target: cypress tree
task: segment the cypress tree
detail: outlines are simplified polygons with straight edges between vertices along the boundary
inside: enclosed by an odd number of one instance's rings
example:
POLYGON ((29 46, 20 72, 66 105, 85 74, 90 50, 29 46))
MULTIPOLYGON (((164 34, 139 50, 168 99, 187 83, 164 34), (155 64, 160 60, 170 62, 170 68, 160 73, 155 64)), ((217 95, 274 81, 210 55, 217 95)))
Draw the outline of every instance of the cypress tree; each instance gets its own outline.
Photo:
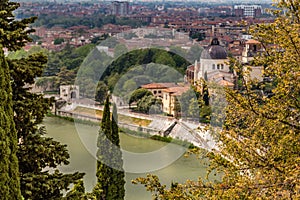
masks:
POLYGON ((203 81, 202 92, 202 98, 204 102, 205 107, 206 106, 209 106, 209 93, 206 81, 203 81))
POLYGON ((31 40, 28 34, 33 30, 27 28, 29 23, 33 22, 35 18, 34 17, 17 21, 14 20, 13 11, 19 7, 19 3, 11 2, 7 0, 2 0, 0 3, 0 71, 0 135, 0 168, 1 172, 0 175, 0 199, 21 199, 20 185, 18 169, 18 162, 16 154, 17 148, 17 136, 13 119, 14 114, 13 109, 11 82, 11 76, 10 78, 9 68, 2 49, 6 48, 10 51, 17 50, 24 46, 26 42, 31 40))
POLYGON ((100 199, 102 200, 107 199, 109 187, 111 179, 110 180, 111 168, 103 162, 107 162, 110 158, 109 154, 111 146, 109 143, 110 142, 109 138, 111 138, 110 123, 110 114, 109 101, 109 97, 107 97, 105 102, 102 119, 99 132, 97 144, 98 149, 97 156, 97 170, 96 174, 97 178, 97 183, 95 187, 94 186, 93 194, 97 197, 95 198, 100 199))
POLYGON ((119 200, 124 199, 125 193, 124 184, 125 186, 124 173, 122 167, 123 166, 122 155, 120 148, 117 121, 116 107, 114 104, 113 115, 111 120, 110 118, 109 97, 107 97, 104 107, 103 116, 101 123, 97 144, 98 148, 97 157, 98 157, 97 166, 97 174, 96 172, 97 180, 97 184, 93 191, 94 196, 98 199, 104 200, 119 200))
POLYGON ((17 148, 17 136, 13 119, 12 98, 12 91, 10 83, 10 79, 9 68, 7 63, 4 57, 4 54, 2 49, 2 45, 0 45, 0 117, 0 172, 0 199, 7 200, 11 199, 13 200, 17 199, 21 199, 20 185, 18 169, 18 162, 16 154, 17 148))
POLYGON ((114 163, 113 163, 115 168, 111 169, 113 170, 113 176, 114 182, 113 186, 115 187, 114 189, 115 195, 114 199, 124 199, 125 193, 125 189, 124 187, 125 183, 125 179, 124 181, 125 175, 123 170, 123 166, 122 153, 120 149, 119 130, 118 125, 118 121, 117 108, 115 102, 113 105, 113 110, 111 126, 112 136, 112 143, 114 144, 113 149, 113 156, 112 158, 114 163))
POLYGON ((2 49, 6 48, 11 51, 20 49, 26 42, 30 40, 28 33, 32 32, 32 30, 26 28, 28 24, 33 22, 35 18, 24 19, 16 22, 14 19, 13 11, 19 7, 19 3, 11 2, 7 0, 1 0, 0 4, 0 75, 0 145, 0 199, 21 199, 20 185, 18 169, 19 168, 16 154, 17 148, 17 135, 13 118, 14 117, 13 108, 12 96, 11 79, 9 71, 9 68, 2 49))

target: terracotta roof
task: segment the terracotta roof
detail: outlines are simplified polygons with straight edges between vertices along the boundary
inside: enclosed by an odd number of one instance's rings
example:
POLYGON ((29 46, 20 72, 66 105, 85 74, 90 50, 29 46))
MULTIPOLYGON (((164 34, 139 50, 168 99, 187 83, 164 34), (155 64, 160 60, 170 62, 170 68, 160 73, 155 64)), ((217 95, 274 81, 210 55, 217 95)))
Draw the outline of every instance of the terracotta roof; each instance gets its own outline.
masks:
POLYGON ((173 87, 177 85, 174 83, 151 83, 149 84, 143 85, 140 87, 147 89, 162 89, 170 87, 173 87))
POLYGON ((256 40, 252 39, 251 39, 247 41, 246 40, 246 44, 260 44, 260 42, 256 40))
POLYGON ((182 94, 190 89, 190 87, 186 86, 182 87, 179 86, 175 87, 171 87, 163 90, 163 92, 170 93, 171 93, 172 96, 178 96, 182 95, 182 94))
POLYGON ((234 84, 226 80, 222 80, 218 82, 220 86, 221 85, 224 86, 233 87, 234 85, 234 84))
POLYGON ((187 70, 194 71, 195 67, 194 65, 191 65, 187 67, 187 70))

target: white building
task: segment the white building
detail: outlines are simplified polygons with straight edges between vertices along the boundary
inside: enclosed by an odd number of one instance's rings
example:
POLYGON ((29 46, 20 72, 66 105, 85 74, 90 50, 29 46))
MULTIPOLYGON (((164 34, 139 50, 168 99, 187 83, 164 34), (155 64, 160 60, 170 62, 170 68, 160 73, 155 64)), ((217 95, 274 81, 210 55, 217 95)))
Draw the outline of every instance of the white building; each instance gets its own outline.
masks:
POLYGON ((202 54, 201 54, 199 62, 195 60, 195 65, 189 66, 186 72, 186 80, 192 83, 196 83, 203 79, 210 82, 215 82, 218 84, 226 86, 233 87, 233 75, 230 71, 228 63, 229 61, 227 53, 224 47, 221 46, 217 38, 214 38, 211 43, 207 48, 203 50, 202 54))
POLYGON ((60 88, 60 98, 66 101, 69 101, 73 99, 79 99, 79 86, 77 85, 61 85, 60 88))
POLYGON ((262 7, 259 5, 235 5, 234 7, 234 11, 236 16, 251 17, 257 17, 261 15, 262 13, 262 7))

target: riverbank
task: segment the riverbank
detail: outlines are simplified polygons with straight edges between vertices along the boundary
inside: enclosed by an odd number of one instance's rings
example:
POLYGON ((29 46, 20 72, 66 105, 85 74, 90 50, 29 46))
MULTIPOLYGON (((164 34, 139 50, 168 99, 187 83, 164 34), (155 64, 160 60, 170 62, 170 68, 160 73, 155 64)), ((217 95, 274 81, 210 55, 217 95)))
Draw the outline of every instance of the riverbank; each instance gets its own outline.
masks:
MULTIPOLYGON (((185 141, 192 144, 197 147, 211 151, 215 148, 215 142, 208 132, 204 128, 201 124, 195 122, 191 123, 188 121, 181 119, 177 119, 164 116, 156 115, 148 115, 137 113, 132 112, 125 109, 119 109, 118 112, 118 124, 120 128, 124 128, 136 132, 141 132, 145 134, 154 135, 158 135, 164 138, 171 138, 174 140, 185 141)), ((77 121, 75 122, 89 124, 90 122, 85 121, 91 121, 99 124, 102 117, 103 112, 101 107, 97 107, 93 106, 78 104, 72 104, 67 107, 57 111, 57 114, 62 117, 66 117, 66 119, 72 118, 77 121)))
MULTIPOLYGON (((198 149, 200 148, 187 141, 184 141, 176 139, 170 137, 166 137, 158 135, 151 135, 151 134, 140 131, 131 130, 127 128, 119 128, 121 133, 132 135, 130 136, 135 136, 143 138, 149 138, 153 140, 159 141, 167 143, 173 143, 184 147, 190 149, 198 149)), ((61 119, 72 122, 74 122, 86 125, 95 126, 99 126, 100 122, 97 122, 88 120, 78 119, 70 117, 55 115, 51 113, 49 113, 48 112, 47 117, 53 117, 61 119)))

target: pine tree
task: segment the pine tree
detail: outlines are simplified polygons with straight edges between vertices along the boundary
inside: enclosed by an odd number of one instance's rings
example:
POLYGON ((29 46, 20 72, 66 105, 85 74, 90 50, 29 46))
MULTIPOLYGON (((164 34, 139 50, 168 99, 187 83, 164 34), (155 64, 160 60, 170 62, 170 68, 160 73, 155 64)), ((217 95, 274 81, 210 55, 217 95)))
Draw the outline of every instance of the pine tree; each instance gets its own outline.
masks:
POLYGON ((10 51, 15 51, 21 49, 28 41, 32 41, 32 40, 29 36, 30 33, 34 32, 34 30, 29 28, 29 24, 33 23, 36 18, 37 17, 31 17, 16 21, 13 12, 14 11, 21 5, 19 3, 13 2, 9 2, 9 0, 2 0, 0 3, 0 37, 0 44, 4 47, 8 49, 10 51))
POLYGON ((20 185, 18 169, 18 162, 16 154, 17 148, 17 136, 13 119, 12 100, 12 91, 10 83, 10 77, 9 68, 4 56, 3 50, 0 44, 0 111, 1 115, 0 120, 0 167, 1 170, 0 177, 0 199, 7 200, 12 199, 21 199, 20 185))
POLYGON ((31 93, 25 85, 29 84, 33 84, 36 76, 41 76, 44 67, 47 62, 47 58, 42 53, 38 53, 21 59, 13 60, 8 60, 12 82, 13 96, 14 121, 16 125, 17 135, 19 141, 17 154, 20 165, 19 170, 21 181, 21 191, 23 196, 27 199, 53 199, 63 197, 62 190, 68 189, 69 185, 82 178, 83 174, 77 172, 73 174, 63 174, 57 170, 53 173, 44 170, 45 168, 54 169, 59 165, 64 164, 68 164, 69 155, 67 151, 66 145, 63 145, 51 138, 45 137, 46 132, 44 128, 39 126, 54 100, 43 98, 42 95, 31 93))
POLYGON ((119 132, 117 124, 117 118, 116 107, 114 104, 113 115, 111 120, 110 118, 109 97, 107 97, 104 107, 103 113, 103 117, 101 123, 101 128, 99 132, 98 140, 97 144, 98 148, 97 157, 98 157, 97 166, 97 174, 96 172, 97 180, 97 184, 93 191, 94 196, 98 199, 107 200, 119 200, 124 199, 125 193, 124 184, 125 186, 124 173, 122 167, 123 167, 122 154, 120 150, 119 137, 119 132))

